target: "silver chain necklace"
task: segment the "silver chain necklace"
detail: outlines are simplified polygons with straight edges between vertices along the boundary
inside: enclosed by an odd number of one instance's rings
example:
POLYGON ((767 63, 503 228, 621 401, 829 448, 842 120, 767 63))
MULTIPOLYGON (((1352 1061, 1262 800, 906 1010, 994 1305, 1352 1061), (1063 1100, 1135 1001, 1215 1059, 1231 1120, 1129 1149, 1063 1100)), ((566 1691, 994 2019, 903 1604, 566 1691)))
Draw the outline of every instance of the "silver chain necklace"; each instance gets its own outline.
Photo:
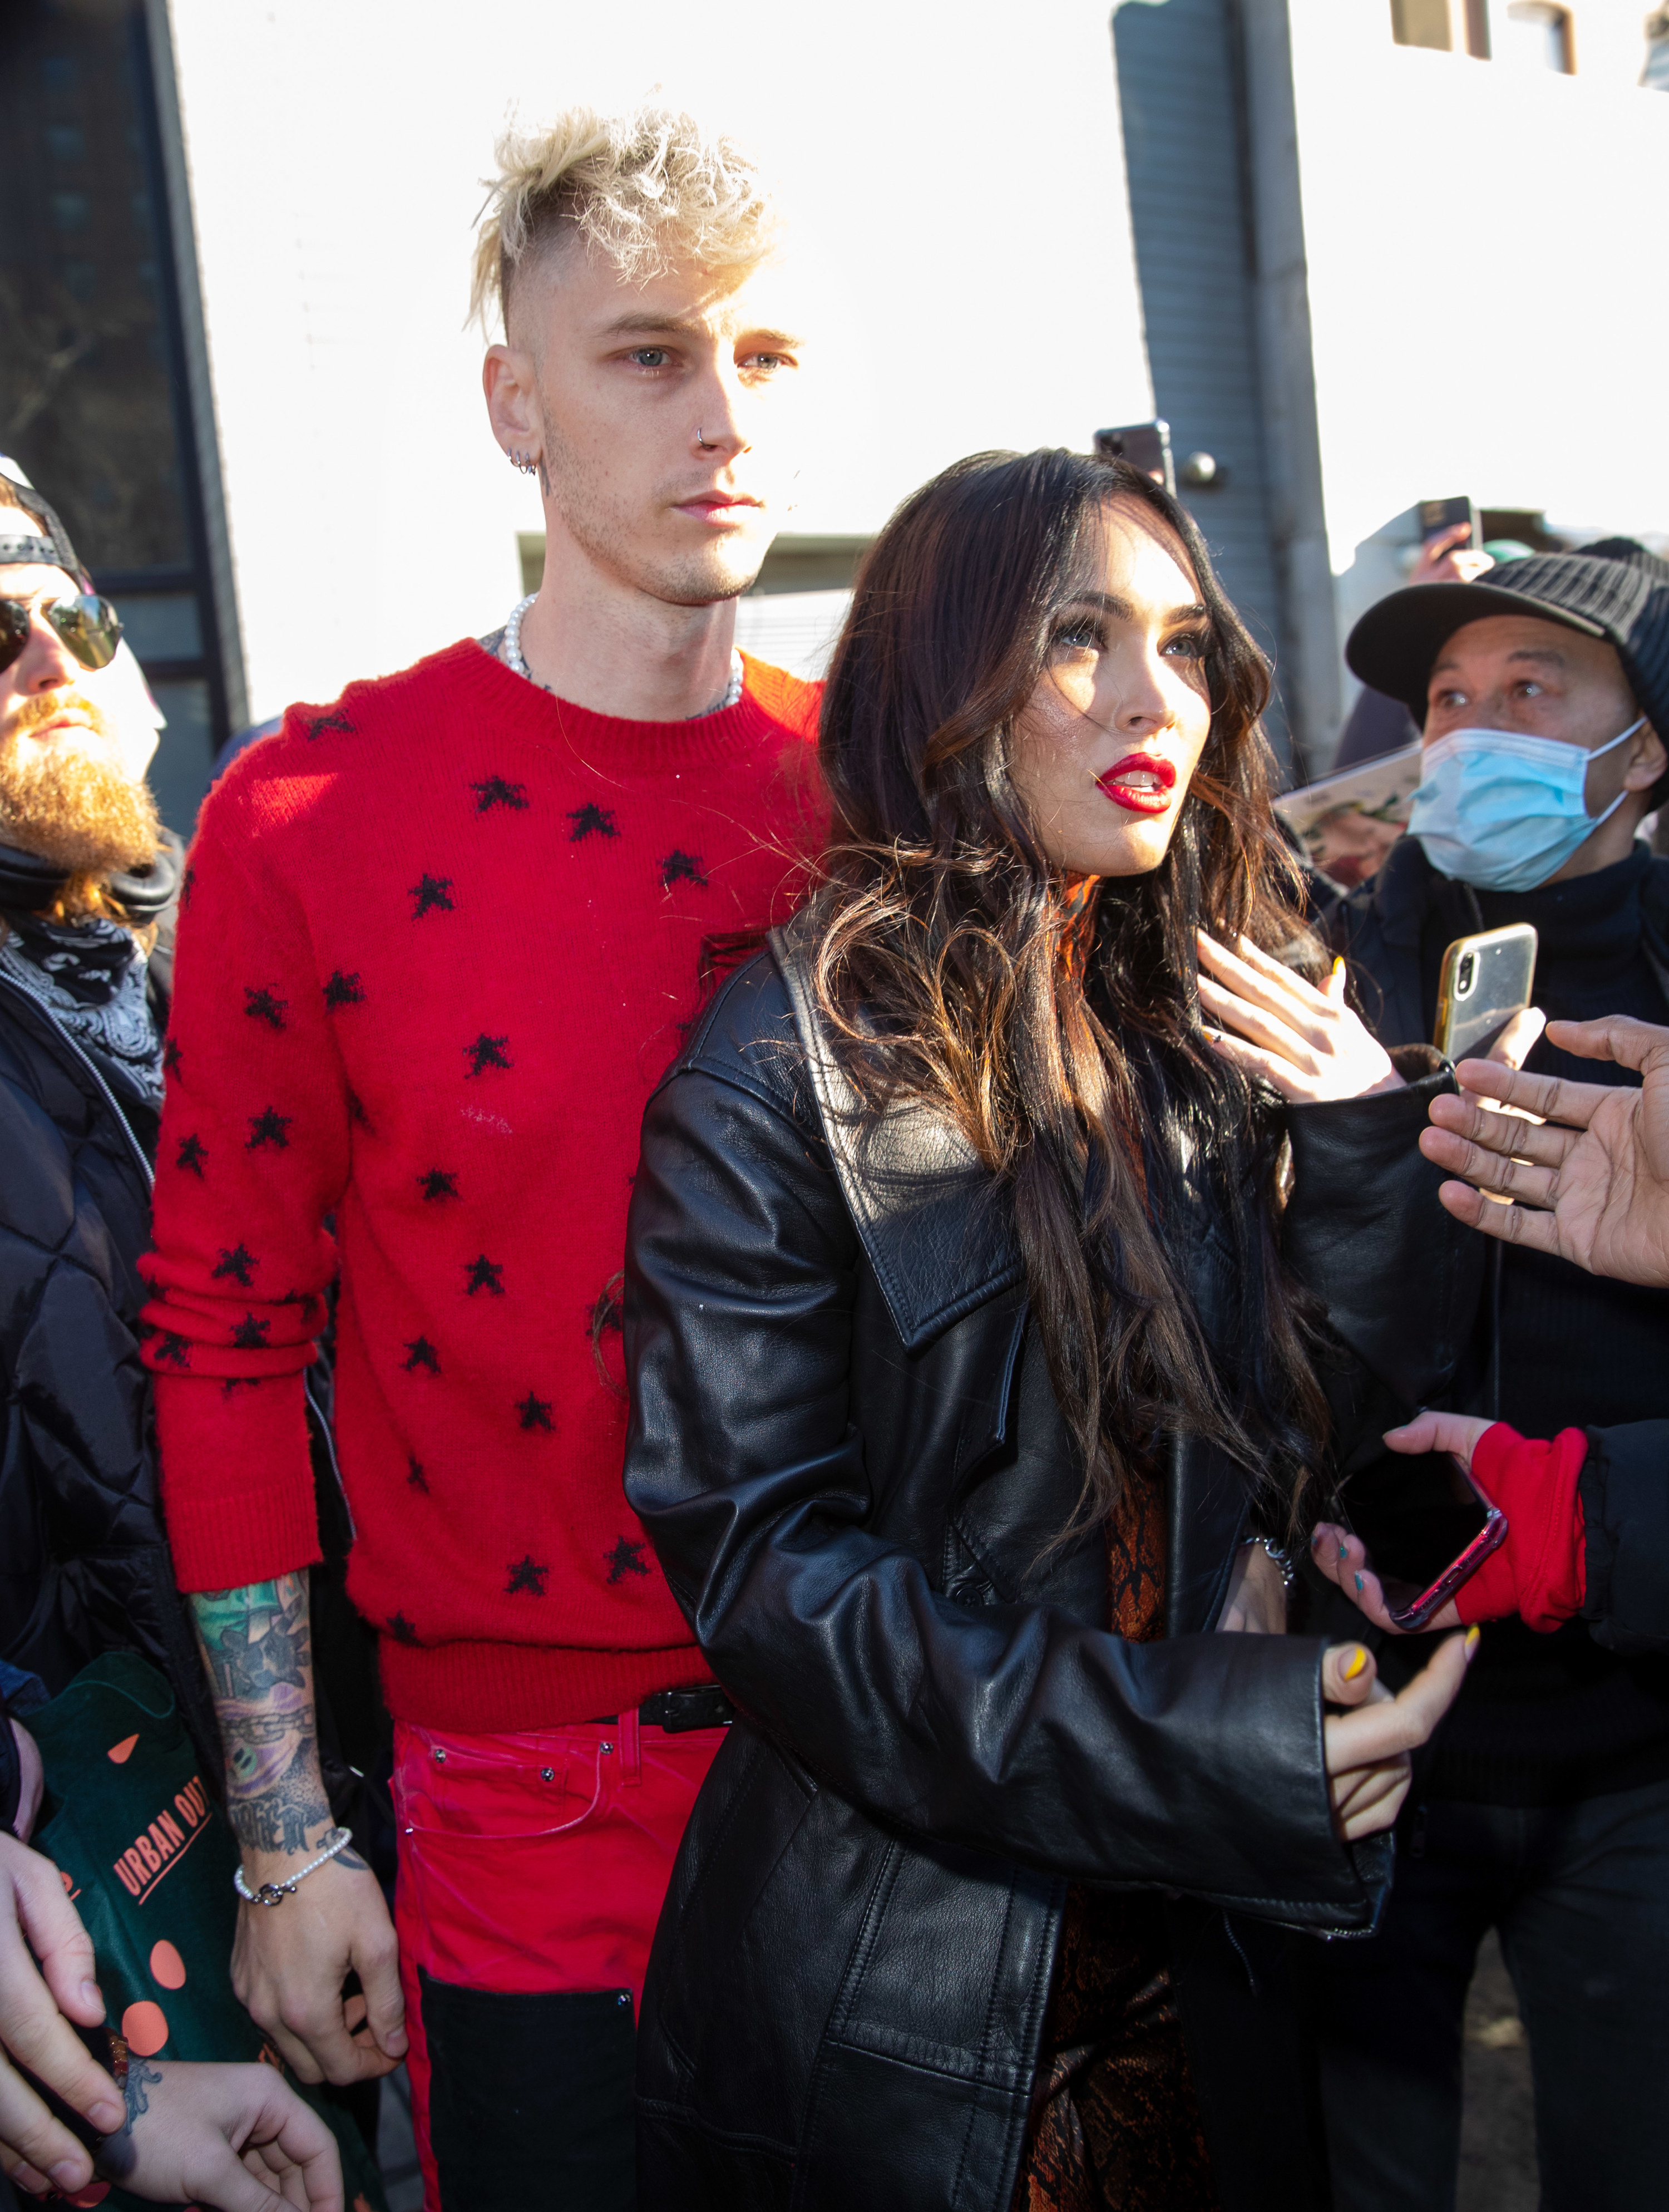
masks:
MULTIPOLYGON (((523 618, 537 598, 537 593, 525 596, 512 611, 506 623, 501 645, 501 659, 513 672, 543 689, 550 690, 532 674, 523 653, 520 638, 523 618)), ((735 706, 742 697, 744 678, 743 662, 738 650, 731 649, 730 678, 724 694, 707 708, 687 719, 702 719, 735 706)))

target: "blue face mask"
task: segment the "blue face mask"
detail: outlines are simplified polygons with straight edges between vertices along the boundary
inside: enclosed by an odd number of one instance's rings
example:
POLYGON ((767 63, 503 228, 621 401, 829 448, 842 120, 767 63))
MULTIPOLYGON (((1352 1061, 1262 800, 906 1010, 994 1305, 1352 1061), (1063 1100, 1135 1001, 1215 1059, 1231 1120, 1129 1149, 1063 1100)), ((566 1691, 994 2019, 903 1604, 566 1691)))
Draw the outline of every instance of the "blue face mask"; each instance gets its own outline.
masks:
POLYGON ((1630 738, 1646 722, 1643 715, 1617 738, 1591 752, 1576 744, 1496 729, 1457 729, 1429 745, 1423 755, 1422 781, 1413 796, 1408 827, 1434 866, 1445 875, 1488 890, 1528 890, 1547 881, 1623 803, 1625 791, 1597 818, 1586 812, 1585 786, 1588 764, 1630 738))

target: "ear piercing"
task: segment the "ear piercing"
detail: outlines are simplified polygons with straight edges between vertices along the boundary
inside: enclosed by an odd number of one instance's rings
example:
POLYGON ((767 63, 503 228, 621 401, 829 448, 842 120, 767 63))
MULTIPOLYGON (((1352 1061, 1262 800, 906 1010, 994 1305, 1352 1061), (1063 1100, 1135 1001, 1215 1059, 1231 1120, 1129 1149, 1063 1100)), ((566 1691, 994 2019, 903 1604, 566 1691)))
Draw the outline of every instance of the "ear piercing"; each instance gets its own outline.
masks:
POLYGON ((525 453, 511 449, 506 455, 513 467, 525 475, 531 475, 536 472, 537 463, 535 458, 525 453))

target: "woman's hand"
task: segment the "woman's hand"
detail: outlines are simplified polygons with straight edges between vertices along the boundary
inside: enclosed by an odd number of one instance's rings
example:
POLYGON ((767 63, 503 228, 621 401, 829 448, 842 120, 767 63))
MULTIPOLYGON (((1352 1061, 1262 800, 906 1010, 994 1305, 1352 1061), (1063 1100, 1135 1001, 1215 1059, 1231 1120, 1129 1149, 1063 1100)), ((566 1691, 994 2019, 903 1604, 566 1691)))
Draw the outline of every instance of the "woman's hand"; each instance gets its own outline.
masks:
POLYGON ((41 2194, 54 2186, 67 2192, 84 2189, 92 2178, 92 2160, 80 2142, 56 2119, 17 2068, 26 2068, 97 2129, 107 2131, 121 2124, 122 2103, 108 2073, 95 2064, 71 2025, 93 2027, 104 2019, 104 2001, 95 1984, 94 1948, 52 1862, 10 1837, 0 1837, 0 2168, 25 2189, 41 2194))
POLYGON ((1248 1074, 1261 1077, 1292 1104, 1356 1098, 1404 1086, 1387 1053, 1346 1003, 1344 962, 1337 960, 1325 988, 1319 990, 1241 937, 1235 954, 1200 931, 1199 990, 1202 1006, 1223 1028, 1205 1030, 1214 1050, 1248 1074))
POLYGON ((1280 1568, 1260 1543, 1244 1544, 1237 1556, 1224 1608, 1217 1624, 1217 1632, 1276 1635, 1285 1634, 1287 1610, 1285 1584, 1280 1568))
POLYGON ((98 2172, 138 2195, 167 2203, 196 2203, 223 2212, 284 2212, 288 2206, 310 2212, 343 2212, 343 2197, 339 2152, 329 2129, 270 2065, 162 2063, 130 2057, 125 2094, 127 2117, 119 2133, 108 2139, 98 2160, 98 2172))
POLYGON ((1464 1060, 1457 1073, 1463 1093, 1435 1098, 1419 1146, 1427 1158, 1466 1180, 1441 1184, 1439 1199, 1454 1217, 1490 1236, 1566 1258, 1593 1273, 1657 1287, 1669 1283, 1669 1029, 1617 1016, 1589 1024, 1554 1023, 1548 1041, 1568 1053, 1614 1062, 1642 1073, 1641 1088, 1584 1085, 1515 1073, 1485 1061, 1464 1060), (1481 1098, 1507 1109, 1500 1114, 1484 1110, 1481 1098), (1494 1203, 1484 1192, 1502 1194, 1509 1204, 1494 1203))
MULTIPOLYGON (((1340 1525, 1318 1522, 1311 1540, 1313 1559, 1316 1568, 1350 1599, 1374 1625, 1392 1636, 1411 1632, 1398 1627, 1388 1612, 1386 1590, 1359 1537, 1340 1525)), ((1385 1442, 1393 1451, 1416 1455, 1433 1451, 1448 1451, 1469 1469, 1476 1443, 1493 1424, 1490 1419, 1429 1410, 1407 1425, 1385 1432, 1385 1442)), ((1455 1601, 1450 1600, 1430 1619, 1422 1634, 1457 1628, 1462 1626, 1455 1601)))
POLYGON ((1350 1842, 1393 1826, 1408 1792, 1411 1772, 1411 1753, 1426 1741, 1457 1694, 1479 1639, 1475 1628, 1443 1643, 1428 1664, 1394 1698, 1379 1680, 1373 1656, 1362 1644, 1333 1645, 1323 1655, 1323 1703, 1355 1709, 1324 1715, 1325 1759, 1336 1829, 1344 1839, 1350 1842))

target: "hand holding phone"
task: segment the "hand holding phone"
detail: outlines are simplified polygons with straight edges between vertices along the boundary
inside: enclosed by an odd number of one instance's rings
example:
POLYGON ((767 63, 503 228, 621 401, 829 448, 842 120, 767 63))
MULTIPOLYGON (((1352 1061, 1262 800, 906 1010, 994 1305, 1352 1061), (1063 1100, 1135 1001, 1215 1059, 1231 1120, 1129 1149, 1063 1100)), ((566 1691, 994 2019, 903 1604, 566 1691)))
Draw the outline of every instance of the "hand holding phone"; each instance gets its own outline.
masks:
POLYGON ((1454 1595, 1508 1537, 1508 1519, 1479 1487, 1471 1472, 1471 1451, 1492 1423, 1484 1419, 1425 1412, 1405 1428, 1387 1432, 1387 1442, 1410 1458, 1406 1510, 1390 1525, 1381 1553, 1382 1573, 1376 1570, 1360 1537, 1348 1527, 1332 1522, 1319 1523, 1311 1539, 1314 1563, 1378 1626, 1392 1634, 1420 1633, 1460 1626, 1454 1595))

